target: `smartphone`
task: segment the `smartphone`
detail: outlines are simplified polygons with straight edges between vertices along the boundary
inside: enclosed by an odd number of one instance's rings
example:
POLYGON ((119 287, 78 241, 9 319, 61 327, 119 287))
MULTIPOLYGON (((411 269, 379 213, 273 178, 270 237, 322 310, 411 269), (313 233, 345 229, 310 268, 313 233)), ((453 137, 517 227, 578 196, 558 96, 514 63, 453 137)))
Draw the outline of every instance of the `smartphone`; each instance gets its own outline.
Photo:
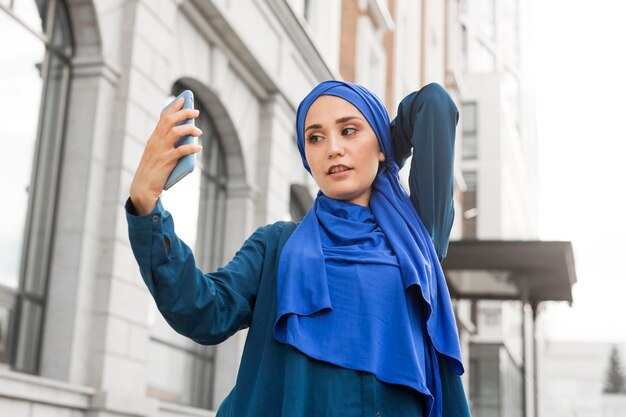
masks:
MULTIPOLYGON (((195 154, 189 154, 179 159, 176 165, 170 174, 163 189, 167 190, 183 178, 194 170, 195 164, 195 154)), ((185 90, 166 106, 161 113, 171 106, 175 101, 182 97, 184 98, 183 108, 194 108, 194 99, 192 91, 188 90, 185 90)), ((178 147, 185 144, 190 144, 194 141, 193 136, 189 135, 181 137, 173 146, 178 147)), ((190 118, 176 124, 178 125, 187 124, 194 124, 194 119, 190 118)))

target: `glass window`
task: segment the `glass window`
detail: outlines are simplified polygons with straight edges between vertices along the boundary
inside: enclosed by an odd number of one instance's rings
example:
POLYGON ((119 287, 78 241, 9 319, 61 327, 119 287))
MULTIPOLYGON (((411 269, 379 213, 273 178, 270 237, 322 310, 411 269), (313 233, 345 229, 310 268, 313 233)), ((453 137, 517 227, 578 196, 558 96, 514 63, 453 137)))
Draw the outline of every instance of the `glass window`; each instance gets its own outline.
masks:
POLYGON ((463 23, 461 30, 461 58, 462 72, 469 72, 469 57, 468 46, 469 42, 468 38, 469 36, 467 26, 463 23))
POLYGON ((522 369, 518 366, 505 346, 501 346, 499 355, 500 361, 501 395, 502 407, 506 412, 506 417, 523 417, 523 384, 522 369))
POLYGON ((6 290, 0 292, 0 362, 7 363, 10 361, 9 346, 9 340, 8 336, 10 325, 12 307, 14 303, 14 293, 6 290))
POLYGON ((478 121, 477 120, 477 102, 466 102, 462 104, 462 112, 461 112, 463 124, 462 153, 463 159, 476 159, 478 155, 477 128, 478 121))
POLYGON ((310 20, 311 8, 311 4, 310 0, 303 0, 303 13, 304 17, 306 20, 310 20))
POLYGON ((462 237, 465 239, 472 239, 477 237, 477 222, 478 218, 477 199, 477 171, 463 171, 463 177, 466 184, 466 188, 462 196, 463 217, 462 222, 462 237))
MULTIPOLYGON (((227 176, 225 155, 213 122, 201 101, 195 96, 195 107, 199 109, 200 115, 194 123, 203 131, 201 139, 203 150, 196 158, 196 165, 194 171, 163 194, 162 199, 163 205, 173 216, 177 234, 194 252, 198 266, 205 271, 214 270, 221 265, 223 254, 222 250, 225 230, 226 184, 227 176)), ((183 337, 170 328, 153 303, 150 314, 151 335, 148 360, 149 366, 147 394, 162 400, 203 408, 210 408, 212 404, 214 361, 214 348, 210 346, 203 346, 183 337)), ((173 89, 176 94, 182 91, 185 87, 177 83, 173 89)))
POLYGON ((468 192, 475 192, 477 188, 477 172, 475 171, 463 171, 463 177, 467 187, 465 191, 468 192))
POLYGON ((3 199, 11 203, 3 205, 0 219, 0 361, 8 363, 16 370, 37 373, 43 319, 44 305, 54 214, 56 188, 61 158, 63 127, 70 76, 70 62, 73 46, 69 16, 63 1, 14 0, 0 4, 0 38, 6 40, 0 44, 0 140, 4 148, 12 151, 0 153, 0 185, 3 191, 3 199))
POLYGON ((500 417, 500 368, 499 364, 500 348, 500 344, 470 344, 470 396, 471 414, 475 416, 488 417, 500 417))
POLYGON ((4 204, 0 218, 0 284, 14 289, 18 288, 19 283, 20 263, 29 197, 28 189, 30 184, 39 115, 39 111, 43 81, 40 72, 41 64, 45 51, 45 45, 5 13, 0 11, 0 39, 11 39, 16 42, 3 41, 0 46, 0 114, 3 120, 1 125, 4 148, 15 150, 11 152, 0 152, 0 181, 2 185, 3 195, 12 204, 4 204))

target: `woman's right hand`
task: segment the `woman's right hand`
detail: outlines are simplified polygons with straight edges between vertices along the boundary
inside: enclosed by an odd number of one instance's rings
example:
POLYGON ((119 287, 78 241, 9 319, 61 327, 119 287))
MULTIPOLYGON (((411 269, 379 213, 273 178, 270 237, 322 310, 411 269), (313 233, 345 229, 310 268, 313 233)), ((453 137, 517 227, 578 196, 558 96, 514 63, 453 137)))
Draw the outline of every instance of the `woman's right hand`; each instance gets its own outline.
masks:
POLYGON ((190 135, 197 137, 203 133, 200 129, 191 124, 184 124, 177 126, 176 124, 190 118, 195 119, 200 113, 195 109, 182 109, 184 98, 179 98, 162 113, 154 130, 148 139, 130 187, 130 198, 137 214, 141 216, 150 213, 156 205, 167 179, 174 168, 178 160, 184 156, 198 152, 203 148, 195 144, 187 144, 174 148, 175 143, 183 136, 190 135))

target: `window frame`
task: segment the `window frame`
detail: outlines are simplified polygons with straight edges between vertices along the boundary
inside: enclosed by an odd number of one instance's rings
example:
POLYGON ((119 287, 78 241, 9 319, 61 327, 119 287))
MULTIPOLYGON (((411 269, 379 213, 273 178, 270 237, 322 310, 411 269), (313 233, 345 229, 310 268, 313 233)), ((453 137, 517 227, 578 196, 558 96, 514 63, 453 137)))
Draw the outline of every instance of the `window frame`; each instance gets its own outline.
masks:
POLYGON ((56 198, 63 157, 63 147, 72 73, 72 62, 75 46, 69 10, 64 0, 50 0, 36 6, 42 15, 42 29, 40 33, 14 12, 14 1, 6 5, 0 4, 0 13, 4 12, 26 30, 38 38, 44 45, 44 54, 40 65, 42 87, 27 207, 22 243, 22 248, 17 291, 0 285, 0 294, 6 303, 12 303, 8 310, 7 352, 0 357, 0 362, 7 363, 13 370, 37 375, 40 371, 44 325, 46 318, 46 302, 48 291, 57 202, 56 198), (30 304, 37 313, 37 323, 27 322, 26 308, 30 304), (57 69, 56 64, 60 69, 57 80, 50 75, 57 69))
POLYGON ((479 118, 479 107, 477 101, 466 101, 462 103, 463 127, 463 131, 462 156, 463 160, 475 160, 479 158, 478 126, 479 118), (466 140, 471 137, 473 139, 469 142, 466 142, 466 140), (472 112, 468 111, 470 107, 474 110, 472 112))

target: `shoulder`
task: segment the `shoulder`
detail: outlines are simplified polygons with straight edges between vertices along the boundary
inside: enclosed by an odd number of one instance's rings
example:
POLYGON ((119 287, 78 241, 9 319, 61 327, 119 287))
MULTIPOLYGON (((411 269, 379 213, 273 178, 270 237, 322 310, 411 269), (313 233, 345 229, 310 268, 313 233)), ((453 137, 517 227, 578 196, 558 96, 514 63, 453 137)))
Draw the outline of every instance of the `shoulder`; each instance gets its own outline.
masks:
POLYGON ((297 223, 290 221, 280 221, 273 223, 262 226, 257 229, 257 232, 259 232, 263 235, 265 242, 277 242, 281 240, 285 240, 285 234, 287 238, 288 238, 296 227, 297 223))
POLYGON ((278 243, 280 241, 284 241, 292 234, 298 224, 292 221, 278 221, 278 222, 267 224, 257 228, 253 235, 262 239, 265 243, 270 245, 278 243))
POLYGON ((254 233, 249 238, 244 245, 244 249, 256 251, 264 253, 266 260, 277 260, 281 252, 283 247, 297 226, 296 222, 288 221, 278 221, 273 223, 258 227, 254 233))

